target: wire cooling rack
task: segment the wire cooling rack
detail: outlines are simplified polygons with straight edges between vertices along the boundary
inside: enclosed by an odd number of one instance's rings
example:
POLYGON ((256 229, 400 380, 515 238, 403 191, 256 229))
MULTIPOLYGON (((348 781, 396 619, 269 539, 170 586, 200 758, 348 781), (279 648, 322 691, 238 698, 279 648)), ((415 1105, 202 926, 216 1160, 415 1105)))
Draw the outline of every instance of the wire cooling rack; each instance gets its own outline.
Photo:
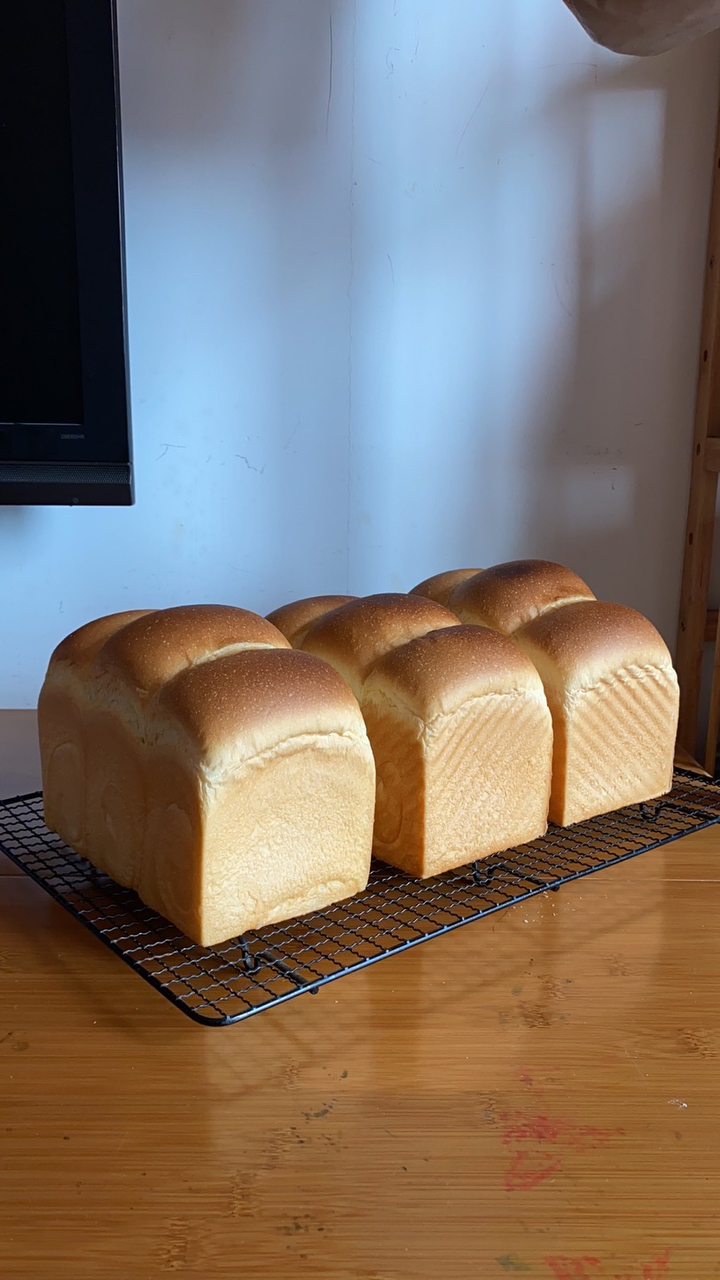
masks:
POLYGON ((720 783, 678 769, 672 792, 660 801, 626 808, 567 829, 553 828, 541 839, 424 882, 375 861, 367 889, 353 898, 297 920, 264 928, 211 949, 197 946, 164 919, 144 906, 133 892, 117 885, 47 830, 42 818, 42 798, 39 792, 0 802, 0 849, 145 980, 194 1020, 208 1025, 228 1025, 403 950, 505 907, 655 848, 720 820, 720 783))

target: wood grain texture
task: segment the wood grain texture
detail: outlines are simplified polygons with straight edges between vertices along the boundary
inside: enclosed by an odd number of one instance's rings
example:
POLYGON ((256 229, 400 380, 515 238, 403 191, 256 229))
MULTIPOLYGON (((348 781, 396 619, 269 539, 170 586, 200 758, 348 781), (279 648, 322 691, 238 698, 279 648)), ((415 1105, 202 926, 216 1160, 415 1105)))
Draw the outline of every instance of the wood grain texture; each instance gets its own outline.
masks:
POLYGON ((720 834, 712 829, 467 927, 227 1030, 197 1027, 165 1003, 22 875, 0 878, 0 1275, 11 1277, 159 1280, 170 1275, 286 1280, 412 1280, 528 1276, 532 1280, 699 1280, 720 1274, 720 937, 720 834))
MULTIPOLYGON (((680 683, 681 696, 678 740, 689 752, 695 753, 700 694, 701 670, 706 623, 720 458, 717 438, 720 434, 720 120, 713 156, 713 183, 708 238, 690 483, 675 662, 680 683)), ((720 702, 719 683, 714 696, 720 702)), ((720 665, 718 661, 716 668, 720 682, 720 665)))

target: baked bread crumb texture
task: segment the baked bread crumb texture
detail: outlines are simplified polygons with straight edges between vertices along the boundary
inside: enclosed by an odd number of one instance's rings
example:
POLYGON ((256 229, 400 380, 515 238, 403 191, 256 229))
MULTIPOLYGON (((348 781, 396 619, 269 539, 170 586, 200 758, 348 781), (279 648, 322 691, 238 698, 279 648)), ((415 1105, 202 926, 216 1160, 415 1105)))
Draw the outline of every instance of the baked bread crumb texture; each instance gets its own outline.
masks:
POLYGON ((414 876, 427 878, 543 836, 549 822, 565 826, 670 790, 679 700, 678 684, 666 644, 649 621, 628 606, 600 601, 575 573, 551 562, 526 559, 483 569, 458 569, 437 573, 406 594, 318 596, 284 604, 265 618, 235 606, 203 605, 119 613, 90 622, 63 640, 52 655, 37 707, 46 822, 65 842, 204 947, 215 945, 248 930, 324 908, 366 888, 372 854, 414 876))

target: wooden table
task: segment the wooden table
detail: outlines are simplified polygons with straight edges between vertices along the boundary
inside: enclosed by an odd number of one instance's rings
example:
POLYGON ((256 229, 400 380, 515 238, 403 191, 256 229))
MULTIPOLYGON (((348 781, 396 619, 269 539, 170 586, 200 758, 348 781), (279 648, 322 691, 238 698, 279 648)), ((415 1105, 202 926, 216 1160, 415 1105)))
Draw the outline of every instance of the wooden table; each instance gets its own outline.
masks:
MULTIPOLYGON (((490 917, 226 1030, 198 1027, 164 1001, 6 861, 0 873, 0 1275, 136 1280, 178 1275, 278 1280, 297 1276, 335 1280, 509 1280, 699 1280, 720 1274, 720 831, 713 829, 490 917)), ((0 787, 5 795, 37 785, 32 717, 24 712, 0 716, 0 787)))

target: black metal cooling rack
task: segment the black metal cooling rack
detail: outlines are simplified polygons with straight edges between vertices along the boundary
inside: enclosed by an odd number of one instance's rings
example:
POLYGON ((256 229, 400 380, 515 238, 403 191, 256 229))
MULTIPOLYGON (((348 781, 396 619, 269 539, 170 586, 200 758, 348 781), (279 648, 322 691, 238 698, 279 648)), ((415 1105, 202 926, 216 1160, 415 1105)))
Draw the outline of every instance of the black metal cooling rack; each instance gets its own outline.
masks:
POLYGON ((544 838, 427 881, 416 880, 375 861, 367 889, 353 898, 297 920, 264 928, 211 949, 198 947, 163 918, 145 907, 134 893, 115 884, 48 831, 43 822, 40 792, 0 802, 0 849, 145 980, 194 1020, 208 1025, 228 1025, 417 944, 505 907, 655 848, 720 820, 720 783, 678 769, 671 794, 659 801, 624 809, 567 829, 552 828, 544 838))

